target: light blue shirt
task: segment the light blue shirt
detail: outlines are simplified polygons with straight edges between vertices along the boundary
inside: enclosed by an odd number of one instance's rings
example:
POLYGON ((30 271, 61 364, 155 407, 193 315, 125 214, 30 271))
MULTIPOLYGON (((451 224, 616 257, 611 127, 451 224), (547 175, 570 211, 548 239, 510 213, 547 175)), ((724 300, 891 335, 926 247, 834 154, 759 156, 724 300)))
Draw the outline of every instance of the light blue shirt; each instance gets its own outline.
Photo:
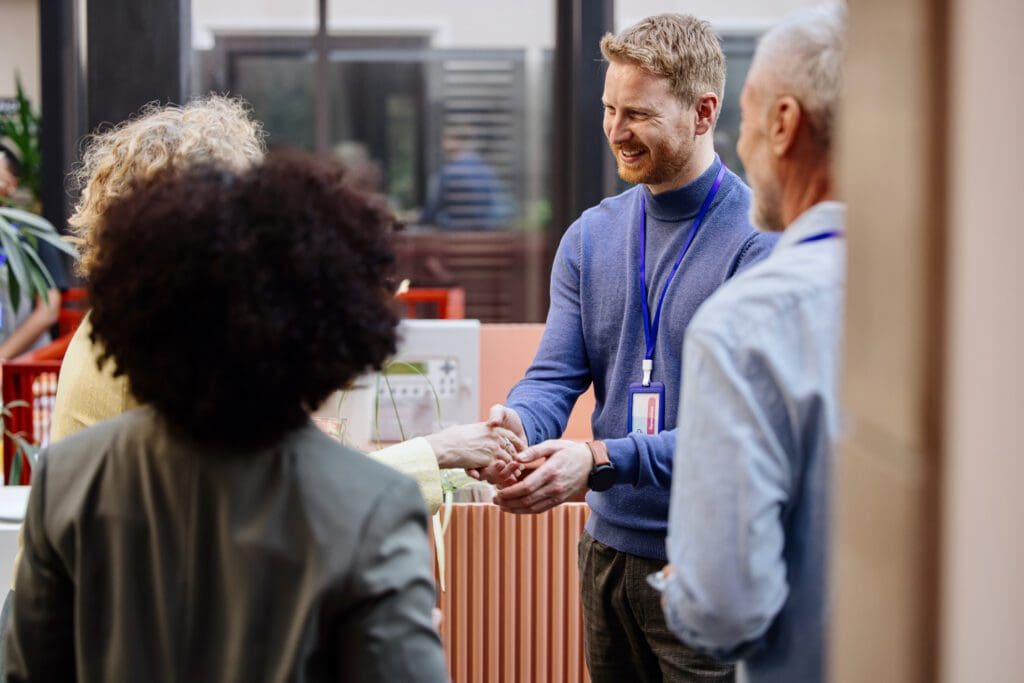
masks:
POLYGON ((801 243, 814 235, 845 227, 845 207, 837 202, 822 202, 810 208, 787 228, 769 258, 732 279, 706 301, 691 322, 684 341, 683 384, 673 478, 667 551, 675 570, 666 587, 666 616, 669 626, 685 643, 727 659, 741 659, 748 680, 811 683, 824 679, 824 640, 826 628, 826 569, 831 461, 840 423, 837 389, 844 292, 845 242, 841 237, 801 243))

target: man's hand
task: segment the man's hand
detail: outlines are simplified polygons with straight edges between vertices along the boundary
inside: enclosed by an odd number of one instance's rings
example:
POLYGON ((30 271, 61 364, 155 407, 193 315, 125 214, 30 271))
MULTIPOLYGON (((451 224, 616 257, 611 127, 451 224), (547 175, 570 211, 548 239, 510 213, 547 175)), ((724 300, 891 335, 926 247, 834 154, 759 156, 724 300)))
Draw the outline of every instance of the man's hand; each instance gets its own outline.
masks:
POLYGON ((466 470, 467 475, 475 479, 489 482, 499 488, 510 486, 516 483, 524 469, 524 465, 513 459, 508 462, 504 462, 496 460, 486 467, 481 469, 474 469, 466 470))
POLYGON ((507 512, 518 513, 539 513, 579 496, 587 487, 588 478, 593 466, 593 457, 586 444, 565 440, 549 440, 527 449, 516 457, 519 462, 528 463, 541 458, 546 458, 545 462, 522 481, 501 490, 494 498, 494 503, 507 512))
POLYGON ((514 455, 526 448, 526 443, 515 433, 504 428, 491 426, 486 422, 453 426, 425 437, 430 444, 437 458, 439 467, 443 469, 462 468, 469 470, 487 468, 496 463, 506 464, 511 463, 514 455))

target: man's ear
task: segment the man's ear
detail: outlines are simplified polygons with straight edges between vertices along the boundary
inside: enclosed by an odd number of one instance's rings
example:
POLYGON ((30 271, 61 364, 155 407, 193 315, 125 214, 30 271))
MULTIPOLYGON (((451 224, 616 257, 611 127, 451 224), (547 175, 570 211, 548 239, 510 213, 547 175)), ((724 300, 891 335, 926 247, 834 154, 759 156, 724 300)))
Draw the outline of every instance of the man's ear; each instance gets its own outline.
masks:
POLYGON ((792 95, 783 95, 776 100, 769 111, 768 144, 774 156, 779 157, 787 156, 795 145, 799 128, 804 122, 804 115, 798 101, 792 95))
POLYGON ((697 99, 695 108, 696 112, 696 118, 695 135, 701 135, 711 132, 717 119, 720 109, 720 104, 718 96, 713 93, 709 92, 701 95, 697 99))

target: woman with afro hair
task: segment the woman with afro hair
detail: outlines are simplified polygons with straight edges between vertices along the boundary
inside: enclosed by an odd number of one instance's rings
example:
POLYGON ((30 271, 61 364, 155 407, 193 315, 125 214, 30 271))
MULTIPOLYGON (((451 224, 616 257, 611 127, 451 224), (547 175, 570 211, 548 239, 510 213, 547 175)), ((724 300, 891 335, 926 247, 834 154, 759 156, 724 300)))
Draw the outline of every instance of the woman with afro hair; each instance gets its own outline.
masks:
POLYGON ((156 175, 107 206, 89 267, 92 337, 114 377, 125 377, 139 407, 51 445, 36 469, 24 527, 24 556, 19 565, 12 627, 7 640, 7 680, 444 681, 446 676, 442 647, 431 622, 434 594, 426 535, 426 510, 415 482, 325 436, 309 420, 309 412, 338 387, 382 363, 395 349, 395 325, 387 282, 393 258, 387 238, 388 218, 364 195, 344 186, 337 168, 299 153, 278 153, 243 171, 203 165, 175 174, 156 175))

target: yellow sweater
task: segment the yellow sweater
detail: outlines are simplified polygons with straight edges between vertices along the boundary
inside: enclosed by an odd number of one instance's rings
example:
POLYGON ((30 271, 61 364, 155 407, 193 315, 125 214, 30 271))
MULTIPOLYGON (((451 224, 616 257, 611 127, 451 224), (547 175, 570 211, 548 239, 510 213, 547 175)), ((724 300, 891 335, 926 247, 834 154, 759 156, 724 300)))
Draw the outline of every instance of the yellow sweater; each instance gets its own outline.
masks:
MULTIPOLYGON (((51 443, 105 419, 116 416, 138 405, 129 392, 126 378, 113 376, 113 365, 109 362, 102 371, 97 366, 98 351, 90 340, 91 325, 87 316, 75 334, 64 357, 59 378, 51 425, 51 443)), ((429 443, 424 438, 417 438, 368 454, 368 456, 415 479, 427 504, 429 514, 434 514, 440 506, 442 495, 440 474, 435 455, 429 443)))

